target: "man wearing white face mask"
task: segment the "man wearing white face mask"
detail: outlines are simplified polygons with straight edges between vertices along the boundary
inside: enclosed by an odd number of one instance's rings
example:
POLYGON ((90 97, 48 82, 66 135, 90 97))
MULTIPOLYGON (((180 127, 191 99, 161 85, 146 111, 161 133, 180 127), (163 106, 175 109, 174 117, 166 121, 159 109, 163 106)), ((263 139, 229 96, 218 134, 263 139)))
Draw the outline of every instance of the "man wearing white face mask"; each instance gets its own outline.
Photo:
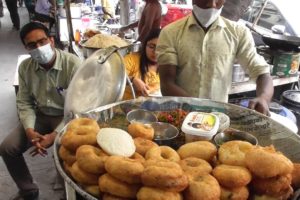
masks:
POLYGON ((32 22, 23 27, 20 32, 21 40, 31 56, 22 62, 19 68, 19 90, 17 96, 17 108, 20 120, 18 125, 4 140, 0 146, 0 154, 4 161, 11 176, 15 182, 19 190, 18 194, 10 199, 37 200, 39 195, 38 185, 34 182, 24 159, 23 154, 29 147, 34 147, 30 153, 33 157, 38 154, 42 156, 47 156, 47 148, 53 144, 57 132, 61 130, 64 125, 62 121, 63 117, 64 98, 60 92, 65 89, 67 89, 72 77, 81 63, 80 59, 74 55, 54 48, 54 39, 49 35, 49 31, 43 24, 32 22))
POLYGON ((244 67, 248 69, 251 79, 256 80, 257 88, 256 92, 257 96, 248 106, 264 114, 269 114, 268 106, 273 94, 273 86, 268 65, 262 57, 257 54, 252 36, 249 30, 245 27, 220 16, 225 0, 193 0, 193 10, 192 14, 165 27, 162 31, 159 38, 156 50, 159 67, 162 94, 165 96, 189 96, 210 99, 218 101, 227 102, 232 80, 232 69, 235 59, 244 67))

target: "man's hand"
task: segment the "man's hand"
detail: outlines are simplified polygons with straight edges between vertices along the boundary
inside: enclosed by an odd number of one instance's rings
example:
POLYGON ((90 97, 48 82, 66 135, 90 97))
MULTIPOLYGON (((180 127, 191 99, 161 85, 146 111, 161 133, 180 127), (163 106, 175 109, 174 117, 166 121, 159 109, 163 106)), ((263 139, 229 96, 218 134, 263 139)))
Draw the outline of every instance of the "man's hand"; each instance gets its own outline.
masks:
POLYGON ((249 106, 247 106, 251 109, 254 109, 259 112, 268 116, 270 116, 269 110, 269 106, 268 106, 271 101, 273 94, 274 89, 273 86, 272 77, 269 75, 271 74, 263 74, 259 76, 258 77, 256 81, 257 86, 256 89, 257 98, 254 99, 249 102, 249 106))
POLYGON ((249 103, 248 108, 253 109, 265 115, 270 116, 269 108, 268 103, 268 102, 265 98, 261 97, 256 97, 258 98, 255 98, 249 101, 249 103))
POLYGON ((35 147, 30 153, 33 156, 40 154, 41 156, 45 156, 47 155, 47 151, 46 149, 50 147, 54 142, 56 134, 58 133, 54 132, 51 132, 53 133, 45 134, 43 137, 43 138, 33 143, 35 147))
POLYGON ((32 143, 42 140, 44 137, 44 136, 37 132, 33 129, 31 128, 27 128, 26 131, 26 135, 29 141, 32 143))

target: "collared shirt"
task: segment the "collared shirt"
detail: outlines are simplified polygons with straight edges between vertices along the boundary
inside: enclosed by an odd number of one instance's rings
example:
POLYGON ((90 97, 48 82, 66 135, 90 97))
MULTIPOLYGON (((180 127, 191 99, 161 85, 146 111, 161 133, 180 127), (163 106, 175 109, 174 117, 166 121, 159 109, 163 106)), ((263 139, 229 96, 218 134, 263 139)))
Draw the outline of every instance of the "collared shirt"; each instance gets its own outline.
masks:
MULTIPOLYGON (((30 128, 34 128, 36 117, 36 112, 40 112, 46 115, 53 116, 63 116, 64 106, 64 97, 61 93, 62 90, 66 90, 74 74, 81 63, 80 59, 74 55, 60 50, 56 49, 56 59, 53 67, 47 71, 31 58, 24 60, 21 64, 18 71, 19 77, 19 90, 17 96, 17 107, 19 116, 24 129, 30 128)), ((56 129, 57 132, 61 128, 62 124, 56 129)))
POLYGON ((156 49, 159 65, 172 65, 176 66, 176 84, 185 90, 190 96, 209 99, 226 102, 228 101, 228 94, 231 88, 232 78, 232 67, 236 59, 248 72, 252 80, 256 80, 259 75, 269 73, 269 66, 261 56, 257 54, 252 36, 249 30, 245 27, 220 16, 211 26, 206 34, 198 23, 192 14, 165 27, 160 34, 158 44, 156 49))
MULTIPOLYGON (((133 77, 141 79, 140 60, 140 53, 130 53, 124 57, 124 64, 126 68, 127 75, 130 77, 133 77)), ((145 81, 144 81, 149 87, 149 93, 156 93, 154 92, 160 91, 160 83, 159 74, 155 71, 150 69, 146 72, 145 77, 145 81)), ((126 86, 124 94, 123 99, 124 100, 132 99, 133 97, 132 92, 129 86, 126 86)), ((139 93, 135 95, 138 97, 143 95, 139 93)))

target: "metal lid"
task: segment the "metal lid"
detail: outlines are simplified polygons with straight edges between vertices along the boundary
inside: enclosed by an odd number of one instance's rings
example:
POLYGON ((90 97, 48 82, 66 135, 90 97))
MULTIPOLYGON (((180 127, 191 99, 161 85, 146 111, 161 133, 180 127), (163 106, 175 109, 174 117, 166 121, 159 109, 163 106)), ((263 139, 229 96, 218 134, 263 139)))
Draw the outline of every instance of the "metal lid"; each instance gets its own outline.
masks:
POLYGON ((119 101, 123 96, 125 88, 126 82, 126 72, 121 55, 117 52, 118 48, 116 47, 110 47, 106 49, 102 49, 98 50, 89 57, 84 62, 77 71, 74 76, 71 82, 67 91, 65 105, 65 115, 66 119, 72 119, 77 114, 81 114, 101 106, 119 101))
POLYGON ((288 91, 284 91, 282 95, 283 99, 296 106, 300 106, 300 91, 296 90, 286 90, 288 91))

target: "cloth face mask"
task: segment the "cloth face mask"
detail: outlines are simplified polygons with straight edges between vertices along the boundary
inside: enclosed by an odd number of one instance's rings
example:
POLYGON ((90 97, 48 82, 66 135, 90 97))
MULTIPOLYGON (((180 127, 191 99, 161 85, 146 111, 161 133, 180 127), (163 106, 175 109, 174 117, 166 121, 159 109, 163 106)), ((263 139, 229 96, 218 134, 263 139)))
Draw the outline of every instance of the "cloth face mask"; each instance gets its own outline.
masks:
POLYGON ((29 51, 29 53, 33 59, 39 63, 40 64, 46 64, 50 62, 54 55, 54 51, 49 43, 45 45, 29 51))
POLYGON ((196 19, 200 22, 202 26, 206 28, 208 27, 220 16, 223 6, 219 9, 213 8, 204 9, 194 4, 193 7, 193 13, 196 19))

